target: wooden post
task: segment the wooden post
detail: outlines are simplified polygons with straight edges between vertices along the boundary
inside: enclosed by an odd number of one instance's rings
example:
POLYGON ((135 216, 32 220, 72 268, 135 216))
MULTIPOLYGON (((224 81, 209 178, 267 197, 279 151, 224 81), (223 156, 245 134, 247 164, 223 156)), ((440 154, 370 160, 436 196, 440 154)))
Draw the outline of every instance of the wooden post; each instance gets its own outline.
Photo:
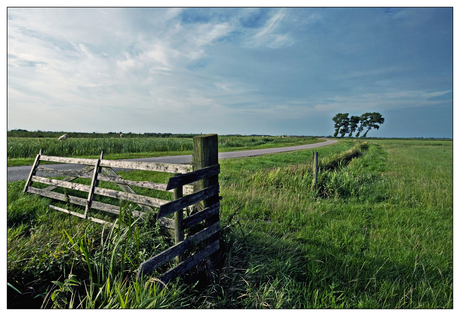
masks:
POLYGON ((317 182, 318 170, 318 152, 314 152, 313 155, 314 160, 313 165, 313 179, 312 190, 316 189, 317 182))
POLYGON ((98 182, 97 177, 101 170, 100 166, 99 168, 100 162, 103 158, 103 152, 102 150, 100 157, 101 158, 97 160, 94 168, 92 180, 89 193, 88 192, 88 197, 86 202, 85 211, 84 215, 85 219, 88 219, 88 213, 90 209, 94 194, 94 188, 98 186, 98 182))
POLYGON ((32 185, 31 184, 31 179, 34 174, 35 176, 36 170, 40 162, 40 158, 42 154, 42 149, 40 149, 39 153, 36 157, 33 165, 30 172, 24 188, 23 193, 26 193, 28 186, 32 185))
MULTIPOLYGON (((196 171, 206 167, 212 166, 218 164, 218 138, 217 134, 210 134, 206 135, 193 137, 193 154, 192 158, 193 170, 196 171)), ((194 187, 195 192, 199 191, 211 186, 218 185, 218 175, 216 175, 203 180, 195 182, 194 187)), ((217 194, 195 205, 196 209, 199 211, 214 204, 219 202, 219 195, 217 194)), ((205 221, 207 227, 219 221, 219 212, 205 221)), ((216 240, 210 240, 210 243, 214 242, 216 240)), ((216 239, 218 239, 218 234, 216 234, 216 239)))
MULTIPOLYGON (((182 228, 181 222, 183 219, 183 209, 180 210, 175 212, 174 215, 174 219, 175 239, 175 243, 176 245, 183 241, 184 239, 184 232, 182 228)), ((179 187, 174 189, 174 201, 183 197, 183 188, 184 187, 180 186, 179 187)), ((176 257, 176 262, 179 263, 183 261, 183 255, 180 255, 176 257)), ((174 175, 178 175, 180 174, 176 174, 174 175)))

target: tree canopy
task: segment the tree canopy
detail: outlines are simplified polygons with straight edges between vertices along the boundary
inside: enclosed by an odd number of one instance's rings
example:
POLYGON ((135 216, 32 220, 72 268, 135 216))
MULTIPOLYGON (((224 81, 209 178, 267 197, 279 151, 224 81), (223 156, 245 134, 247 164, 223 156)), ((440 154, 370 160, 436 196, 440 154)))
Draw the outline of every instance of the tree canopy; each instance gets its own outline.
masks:
POLYGON ((348 117, 349 113, 340 113, 336 114, 333 118, 335 131, 334 136, 335 138, 339 133, 343 138, 346 134, 350 135, 347 137, 352 137, 353 133, 357 132, 355 137, 359 137, 360 133, 365 130, 365 132, 362 137, 366 137, 368 133, 371 129, 379 129, 380 125, 384 123, 384 119, 380 113, 376 112, 367 112, 360 116, 354 116, 348 117))

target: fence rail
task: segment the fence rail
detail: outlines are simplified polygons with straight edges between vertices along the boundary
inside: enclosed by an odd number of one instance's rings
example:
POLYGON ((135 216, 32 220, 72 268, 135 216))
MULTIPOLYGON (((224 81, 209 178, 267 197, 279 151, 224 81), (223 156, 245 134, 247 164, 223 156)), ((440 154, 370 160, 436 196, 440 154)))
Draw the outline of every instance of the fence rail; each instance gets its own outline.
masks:
POLYGON ((49 205, 49 208, 101 224, 114 224, 89 215, 92 209, 117 215, 121 212, 119 206, 94 200, 97 195, 138 204, 143 211, 131 211, 135 217, 143 216, 147 212, 157 212, 157 220, 164 226, 175 231, 175 245, 141 264, 137 276, 151 273, 159 267, 176 258, 177 265, 162 275, 161 280, 166 283, 174 277, 182 274, 218 250, 220 225, 219 216, 220 204, 218 176, 221 168, 217 162, 217 134, 194 137, 194 147, 193 164, 176 164, 124 161, 104 160, 102 152, 99 159, 72 158, 43 155, 41 149, 35 160, 24 188, 24 193, 31 193, 84 208, 84 213, 75 212, 55 205, 49 205), (147 181, 136 181, 124 179, 116 173, 114 168, 172 173, 168 183, 155 183, 147 181), (174 192, 173 201, 137 194, 130 186, 156 190, 174 192), (80 170, 60 170, 40 166, 41 161, 86 165, 80 170), (203 229, 184 239, 184 230, 191 228, 204 221, 203 229), (185 259, 184 255, 191 245, 202 244, 202 248, 185 259), (101 181, 118 185, 122 191, 100 187, 101 181), (91 179, 91 185, 71 182, 79 178, 91 179), (63 180, 45 176, 37 176, 38 172, 64 177, 63 180), (196 212, 184 218, 185 209, 192 207, 196 212), (76 191, 87 193, 87 199, 75 195, 76 191), (53 192, 58 188, 63 188, 65 193, 53 192), (46 188, 38 188, 32 183, 39 183, 46 188), (166 218, 173 213, 174 219, 166 218))

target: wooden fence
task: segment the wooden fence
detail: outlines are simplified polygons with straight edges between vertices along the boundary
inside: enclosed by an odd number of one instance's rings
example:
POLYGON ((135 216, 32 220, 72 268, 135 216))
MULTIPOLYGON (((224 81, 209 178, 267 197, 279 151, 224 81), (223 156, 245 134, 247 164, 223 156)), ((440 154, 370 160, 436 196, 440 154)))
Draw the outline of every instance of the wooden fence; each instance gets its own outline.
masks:
POLYGON ((218 176, 220 169, 218 162, 217 134, 198 136, 193 138, 194 148, 192 164, 174 164, 124 161, 104 160, 102 152, 99 159, 68 158, 43 155, 41 149, 35 160, 24 188, 24 192, 35 194, 81 207, 82 213, 76 212, 49 204, 49 208, 102 224, 114 224, 91 216, 91 209, 118 215, 121 207, 95 200, 96 195, 137 203, 143 211, 133 211, 134 217, 142 216, 149 212, 156 212, 158 222, 169 229, 174 229, 175 245, 141 264, 139 268, 138 276, 149 274, 159 267, 176 258, 177 265, 162 275, 161 280, 166 283, 174 277, 182 274, 187 271, 219 249, 219 239, 220 225, 219 214, 220 204, 218 176), (130 170, 142 170, 172 173, 168 183, 156 183, 145 181, 134 181, 124 179, 117 174, 113 168, 120 168, 130 170), (137 194, 131 186, 163 191, 171 191, 175 193, 172 201, 137 194), (40 166, 41 161, 87 165, 82 170, 60 170, 40 166), (184 230, 194 226, 204 221, 203 229, 184 239, 184 230), (184 254, 192 245, 201 244, 205 245, 188 258, 184 258, 184 254), (100 187, 100 182, 116 183, 122 191, 104 188, 100 187), (60 180, 42 176, 36 176, 37 172, 56 175, 64 178, 60 180), (79 178, 91 179, 90 185, 71 182, 79 178), (87 192, 87 199, 70 194, 74 191, 87 192), (185 209, 193 206, 195 212, 184 218, 185 209), (43 188, 33 187, 33 182, 48 185, 43 188), (67 192, 61 193, 53 191, 58 188, 62 188, 67 192), (174 214, 174 219, 166 217, 174 214))

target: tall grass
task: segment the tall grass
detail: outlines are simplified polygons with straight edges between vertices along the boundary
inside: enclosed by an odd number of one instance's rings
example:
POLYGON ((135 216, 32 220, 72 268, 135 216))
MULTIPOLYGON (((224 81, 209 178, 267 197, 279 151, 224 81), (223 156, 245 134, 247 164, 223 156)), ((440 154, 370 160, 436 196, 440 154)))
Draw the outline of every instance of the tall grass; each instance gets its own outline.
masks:
MULTIPOLYGON (((97 248, 91 245, 87 233, 75 238, 66 233, 71 249, 75 252, 74 257, 80 257, 85 263, 89 276, 82 281, 78 280, 78 276, 71 271, 65 282, 53 281, 57 288, 51 289, 44 301, 45 306, 52 301, 53 307, 64 308, 152 308, 183 307, 187 306, 186 298, 183 294, 185 287, 178 284, 171 289, 163 287, 162 282, 153 277, 136 279, 134 271, 147 257, 145 241, 138 225, 130 220, 124 228, 113 226, 101 232, 101 237, 97 248)), ((149 232, 150 237, 158 235, 158 232, 149 232)), ((150 240, 149 246, 154 246, 150 240)))
MULTIPOLYGON (((36 156, 41 148, 44 154, 54 156, 98 156, 103 150, 105 155, 143 153, 153 153, 157 152, 166 153, 170 152, 179 153, 183 152, 188 153, 193 150, 193 142, 192 138, 156 138, 152 137, 134 138, 110 138, 106 137, 96 138, 69 138, 64 141, 59 141, 55 138, 34 138, 8 137, 7 146, 7 155, 8 159, 21 158, 32 158, 36 156)), ((219 151, 234 150, 239 150, 255 148, 261 148, 296 145, 313 143, 321 141, 313 137, 292 137, 288 138, 272 137, 247 137, 219 136, 219 151)))
POLYGON ((94 139, 84 138, 70 138, 65 141, 58 141, 57 139, 43 138, 29 139, 31 138, 8 138, 8 148, 7 153, 9 158, 19 158, 36 157, 41 147, 43 150, 43 154, 55 156, 77 156, 100 155, 102 150, 106 154, 127 153, 150 152, 193 151, 193 144, 191 139, 181 138, 128 138, 124 139, 116 138, 98 138, 94 139))
MULTIPOLYGON (((222 186, 223 203, 223 216, 230 218, 235 222, 230 239, 231 250, 225 270, 223 288, 232 288, 235 292, 222 294, 211 302, 207 299, 206 303, 216 307, 230 306, 246 308, 452 308, 453 281, 452 172, 452 143, 442 143, 442 147, 420 142, 408 144, 403 141, 371 141, 367 151, 347 163, 337 164, 334 169, 321 171, 318 191, 309 191, 311 178, 308 162, 293 166, 269 167, 264 157, 251 159, 252 166, 238 173, 239 179, 229 178, 226 186, 222 186), (260 160, 259 170, 253 166, 260 160)), ((223 174, 236 162, 222 161, 223 174)), ((286 158, 280 156, 281 166, 286 158)), ((271 162, 276 160, 273 154, 271 162)))
POLYGON ((135 271, 141 263, 170 246, 170 238, 160 233, 160 228, 153 217, 144 218, 142 222, 133 220, 129 208, 122 209, 116 225, 110 226, 95 225, 63 214, 50 213, 40 202, 40 214, 36 214, 35 225, 20 224, 11 226, 8 230, 8 281, 10 285, 8 291, 8 308, 15 308, 133 308, 188 307, 187 295, 183 294, 185 286, 174 282, 166 287, 153 275, 137 280, 135 271))
MULTIPOLYGON (((336 170, 337 167, 346 165, 351 161, 367 152, 369 146, 367 142, 357 144, 348 150, 325 157, 319 160, 318 166, 320 171, 317 188, 313 195, 324 195, 322 196, 340 195, 343 197, 350 195, 360 195, 358 190, 363 187, 363 182, 372 182, 372 176, 361 174, 362 168, 357 168, 356 163, 347 172, 341 172, 336 170), (330 170, 332 172, 320 172, 330 170)), ((313 181, 313 167, 312 163, 302 163, 284 167, 277 167, 270 169, 264 169, 253 173, 249 179, 257 185, 266 188, 290 188, 294 190, 301 190, 308 193, 313 181)))
POLYGON ((132 278, 139 262, 168 246, 172 241, 152 223, 145 225, 122 215, 123 227, 119 229, 103 227, 48 210, 46 206, 48 201, 19 193, 25 182, 8 184, 8 305, 12 307, 18 302, 29 302, 29 306, 65 308, 155 308, 159 307, 216 308, 380 308, 405 308, 436 309, 453 307, 453 187, 452 142, 429 141, 371 140, 365 143, 343 139, 337 144, 317 149, 321 162, 317 188, 312 191, 312 155, 310 150, 220 161, 221 213, 221 265, 206 282, 186 285, 179 278, 161 290, 156 275, 140 280, 132 278))

